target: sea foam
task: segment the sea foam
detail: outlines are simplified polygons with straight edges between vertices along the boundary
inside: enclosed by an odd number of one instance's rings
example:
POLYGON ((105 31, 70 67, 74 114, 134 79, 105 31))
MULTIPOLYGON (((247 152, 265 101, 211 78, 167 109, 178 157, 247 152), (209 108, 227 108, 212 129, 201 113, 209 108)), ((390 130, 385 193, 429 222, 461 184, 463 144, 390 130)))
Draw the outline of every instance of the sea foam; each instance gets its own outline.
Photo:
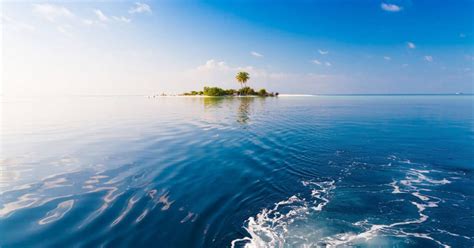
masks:
POLYGON ((309 214, 320 212, 330 201, 329 193, 336 188, 334 179, 327 181, 302 181, 302 184, 310 189, 310 199, 306 199, 299 195, 294 195, 285 200, 276 203, 272 209, 264 209, 254 217, 249 217, 244 228, 249 234, 249 236, 231 241, 231 247, 282 247, 286 245, 289 240, 294 240, 291 242, 307 242, 306 236, 304 238, 304 233, 300 234, 296 233, 292 234, 289 230, 293 224, 299 220, 305 220, 309 214))

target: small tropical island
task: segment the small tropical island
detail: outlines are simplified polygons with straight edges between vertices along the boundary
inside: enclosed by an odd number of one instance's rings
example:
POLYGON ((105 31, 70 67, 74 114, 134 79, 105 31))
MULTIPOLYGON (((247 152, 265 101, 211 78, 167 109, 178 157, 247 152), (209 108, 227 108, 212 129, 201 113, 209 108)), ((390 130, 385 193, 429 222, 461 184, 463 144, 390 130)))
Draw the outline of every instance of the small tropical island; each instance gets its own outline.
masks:
POLYGON ((267 90, 262 88, 257 91, 252 88, 247 86, 247 82, 250 78, 249 72, 240 71, 242 72, 238 72, 235 78, 240 85, 240 89, 224 89, 217 87, 204 87, 202 91, 195 91, 187 92, 180 95, 185 96, 250 96, 271 97, 277 96, 280 94, 277 92, 275 93, 271 92, 267 92, 267 90))

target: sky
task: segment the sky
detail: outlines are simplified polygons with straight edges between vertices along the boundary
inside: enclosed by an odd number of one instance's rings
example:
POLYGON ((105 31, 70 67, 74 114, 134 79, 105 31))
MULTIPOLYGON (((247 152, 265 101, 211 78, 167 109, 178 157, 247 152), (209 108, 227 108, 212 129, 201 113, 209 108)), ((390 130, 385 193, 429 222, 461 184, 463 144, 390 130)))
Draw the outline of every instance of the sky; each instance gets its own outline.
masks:
POLYGON ((294 94, 363 94, 474 93, 474 0, 443 1, 431 0, 377 0, 261 1, 188 1, 184 0, 168 1, 4 1, 0 2, 1 24, 1 95, 122 95, 176 93, 200 89, 205 86, 216 86, 226 88, 239 88, 234 75, 239 71, 247 71, 251 75, 248 85, 257 89, 265 88, 269 91, 294 94))

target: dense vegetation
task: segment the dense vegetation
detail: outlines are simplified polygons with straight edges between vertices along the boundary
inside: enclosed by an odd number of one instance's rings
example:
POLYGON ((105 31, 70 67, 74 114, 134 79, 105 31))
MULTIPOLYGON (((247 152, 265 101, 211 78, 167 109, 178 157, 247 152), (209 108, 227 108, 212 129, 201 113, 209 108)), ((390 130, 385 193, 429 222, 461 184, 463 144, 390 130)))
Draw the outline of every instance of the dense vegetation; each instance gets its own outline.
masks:
POLYGON ((224 89, 217 87, 204 87, 203 91, 193 91, 185 93, 182 95, 189 96, 195 96, 199 95, 208 96, 263 96, 261 97, 270 96, 276 96, 279 94, 277 93, 269 93, 264 89, 260 89, 259 91, 255 91, 255 90, 249 87, 244 87, 240 89, 236 90, 237 89, 224 89))
POLYGON ((278 93, 268 93, 265 89, 261 89, 258 91, 256 91, 250 87, 246 86, 247 81, 251 78, 247 72, 237 72, 236 79, 241 86, 241 88, 237 90, 233 89, 224 89, 217 87, 204 87, 203 91, 191 91, 182 95, 189 96, 199 95, 210 96, 263 96, 261 97, 270 96, 278 96, 278 93), (245 87, 242 86, 245 85, 245 87))

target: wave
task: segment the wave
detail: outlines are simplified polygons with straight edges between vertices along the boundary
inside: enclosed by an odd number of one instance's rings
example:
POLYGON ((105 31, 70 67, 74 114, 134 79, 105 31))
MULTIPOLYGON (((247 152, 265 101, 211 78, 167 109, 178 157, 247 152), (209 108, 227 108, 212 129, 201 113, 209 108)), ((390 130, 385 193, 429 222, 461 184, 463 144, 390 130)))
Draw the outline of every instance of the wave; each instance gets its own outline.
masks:
MULTIPOLYGON (((431 191, 426 187, 431 187, 439 185, 449 184, 451 181, 445 178, 441 179, 434 179, 426 175, 437 171, 431 170, 410 168, 406 173, 405 179, 399 180, 395 180, 389 184, 393 189, 392 194, 411 194, 416 200, 409 202, 417 208, 418 218, 410 219, 404 221, 396 222, 389 224, 376 224, 372 223, 368 220, 360 221, 353 224, 355 226, 361 227, 364 231, 357 233, 344 233, 324 238, 323 243, 330 247, 334 247, 346 245, 351 245, 362 242, 366 242, 379 236, 379 235, 397 237, 401 238, 412 237, 430 240, 443 247, 451 247, 434 238, 428 233, 409 232, 404 230, 405 227, 412 225, 418 225, 427 221, 430 217, 424 212, 428 208, 436 208, 443 200, 436 197, 420 193, 424 191, 431 191)), ((415 164, 408 160, 400 160, 399 162, 403 164, 415 164)))
MULTIPOLYGON (((303 186, 310 187, 310 198, 306 199, 300 195, 294 195, 287 199, 276 203, 274 207, 269 209, 264 209, 254 217, 249 217, 244 224, 244 229, 248 232, 248 236, 231 241, 231 247, 309 247, 318 246, 329 247, 369 245, 380 246, 393 246, 397 242, 401 242, 407 238, 412 238, 428 240, 442 247, 451 247, 437 237, 442 234, 471 240, 471 237, 440 229, 438 231, 431 229, 418 228, 429 220, 432 212, 427 210, 435 208, 446 202, 435 195, 435 188, 444 185, 452 183, 457 177, 444 177, 446 173, 434 170, 406 159, 399 159, 393 156, 387 158, 397 165, 388 169, 403 173, 403 176, 385 185, 392 189, 390 192, 395 199, 402 207, 401 211, 409 211, 398 217, 409 216, 413 207, 415 216, 397 220, 389 217, 371 215, 355 222, 347 222, 336 216, 323 212, 327 204, 331 202, 331 196, 336 195, 350 198, 351 192, 343 190, 343 194, 336 192, 336 185, 334 181, 302 181, 303 186)), ((384 194, 385 188, 376 193, 384 194)), ((338 184, 344 184, 344 181, 338 180, 338 184)), ((333 204, 338 205, 336 197, 333 204)), ((346 206, 342 212, 349 211, 346 206)), ((342 191, 346 185, 340 185, 342 191)))
MULTIPOLYGON (((230 245, 234 247, 242 245, 245 247, 282 247, 288 240, 292 238, 288 232, 291 225, 301 219, 305 219, 310 213, 319 212, 330 202, 329 194, 336 188, 334 179, 326 181, 302 181, 303 186, 310 188, 310 199, 306 199, 300 195, 294 195, 285 200, 276 203, 274 207, 270 209, 264 209, 254 217, 249 217, 247 221, 245 229, 249 233, 248 237, 233 240, 230 245)), ((306 238, 296 233, 293 238, 302 239, 306 238)))

